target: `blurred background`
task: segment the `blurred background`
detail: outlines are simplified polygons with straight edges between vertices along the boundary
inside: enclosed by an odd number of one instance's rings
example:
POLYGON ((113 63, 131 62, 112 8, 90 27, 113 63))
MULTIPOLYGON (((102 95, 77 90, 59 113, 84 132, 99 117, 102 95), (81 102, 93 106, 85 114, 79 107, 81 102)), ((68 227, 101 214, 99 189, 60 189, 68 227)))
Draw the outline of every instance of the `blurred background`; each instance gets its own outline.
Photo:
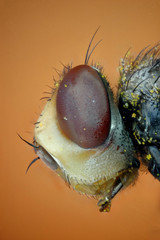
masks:
POLYGON ((0 118, 0 154, 0 240, 21 239, 26 240, 77 239, 107 239, 111 240, 120 239, 125 240, 129 239, 154 240, 159 239, 160 233, 160 183, 149 174, 141 173, 134 187, 130 187, 116 197, 113 201, 110 213, 99 213, 95 200, 80 195, 67 187, 63 181, 40 161, 36 162, 25 176, 25 172, 28 165, 35 156, 33 149, 19 139, 17 133, 24 137, 28 141, 32 142, 34 125, 45 104, 46 100, 39 100, 45 96, 43 92, 51 90, 45 85, 53 86, 53 77, 59 78, 53 68, 62 69, 60 61, 65 64, 72 62, 74 66, 83 63, 87 47, 91 38, 97 27, 101 25, 95 39, 95 43, 101 39, 103 40, 94 52, 91 58, 103 65, 112 88, 116 91, 119 74, 117 68, 119 64, 119 59, 124 56, 129 47, 132 47, 132 51, 136 54, 143 48, 149 44, 153 45, 160 40, 160 0, 137 0, 133 1, 125 0, 114 1, 94 0, 69 1, 41 0, 0 0, 0 95, 1 99, 0 104, 1 113, 0 118))

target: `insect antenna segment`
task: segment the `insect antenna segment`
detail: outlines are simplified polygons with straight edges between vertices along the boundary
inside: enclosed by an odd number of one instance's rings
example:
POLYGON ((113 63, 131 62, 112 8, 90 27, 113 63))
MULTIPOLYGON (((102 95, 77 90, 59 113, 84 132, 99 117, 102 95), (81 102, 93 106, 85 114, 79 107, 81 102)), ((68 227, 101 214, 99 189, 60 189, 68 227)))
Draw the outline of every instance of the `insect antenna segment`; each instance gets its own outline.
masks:
POLYGON ((36 162, 36 161, 40 159, 40 157, 36 157, 38 158, 33 159, 29 165, 28 166, 26 170, 26 175, 28 171, 32 164, 36 162))
POLYGON ((35 144, 32 144, 23 138, 17 133, 17 134, 20 138, 20 139, 29 145, 36 149, 40 148, 39 147, 34 145, 35 144))

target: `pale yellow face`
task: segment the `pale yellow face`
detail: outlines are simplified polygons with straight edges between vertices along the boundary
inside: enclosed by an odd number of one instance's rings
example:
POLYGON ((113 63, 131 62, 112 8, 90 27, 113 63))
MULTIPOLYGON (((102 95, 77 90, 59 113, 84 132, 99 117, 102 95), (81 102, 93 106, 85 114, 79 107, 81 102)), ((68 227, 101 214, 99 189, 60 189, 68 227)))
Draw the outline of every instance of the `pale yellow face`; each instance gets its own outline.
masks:
POLYGON ((70 185, 77 191, 86 194, 93 196, 99 199, 101 199, 99 203, 102 211, 109 211, 111 200, 118 191, 134 181, 137 176, 137 168, 133 167, 134 158, 133 160, 134 149, 128 134, 125 130, 117 107, 113 99, 113 95, 109 86, 108 86, 107 90, 110 108, 111 120, 109 133, 105 141, 99 146, 91 148, 83 148, 66 136, 62 130, 58 121, 56 105, 58 86, 44 108, 37 122, 34 133, 35 144, 40 148, 36 150, 38 155, 52 170, 54 170, 70 185))

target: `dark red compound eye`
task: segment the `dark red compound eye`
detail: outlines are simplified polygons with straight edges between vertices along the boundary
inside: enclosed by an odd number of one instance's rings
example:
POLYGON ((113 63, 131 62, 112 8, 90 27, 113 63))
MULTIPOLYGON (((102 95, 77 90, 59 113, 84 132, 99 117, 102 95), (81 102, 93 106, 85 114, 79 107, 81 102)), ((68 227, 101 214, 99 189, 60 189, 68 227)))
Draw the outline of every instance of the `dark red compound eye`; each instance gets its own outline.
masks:
POLYGON ((60 128, 67 137, 78 145, 83 148, 93 148, 103 144, 107 137, 109 133, 111 123, 111 119, 110 108, 107 91, 105 86, 101 78, 96 70, 91 67, 87 65, 80 65, 71 69, 64 77, 64 78, 60 84, 57 95, 56 104, 58 121, 60 128))

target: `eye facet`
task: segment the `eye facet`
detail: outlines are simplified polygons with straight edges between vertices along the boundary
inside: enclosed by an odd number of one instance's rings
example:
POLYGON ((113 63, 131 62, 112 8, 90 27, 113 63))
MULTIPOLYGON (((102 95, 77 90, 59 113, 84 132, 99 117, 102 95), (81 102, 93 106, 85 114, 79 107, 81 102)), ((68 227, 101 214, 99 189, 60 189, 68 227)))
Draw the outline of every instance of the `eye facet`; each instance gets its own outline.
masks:
POLYGON ((57 115, 59 126, 63 133, 67 137, 82 148, 93 148, 98 146, 102 144, 106 140, 109 133, 111 122, 111 117, 110 108, 107 91, 104 83, 97 71, 91 67, 87 65, 80 65, 71 69, 64 77, 59 87, 57 95, 56 103, 57 115))

